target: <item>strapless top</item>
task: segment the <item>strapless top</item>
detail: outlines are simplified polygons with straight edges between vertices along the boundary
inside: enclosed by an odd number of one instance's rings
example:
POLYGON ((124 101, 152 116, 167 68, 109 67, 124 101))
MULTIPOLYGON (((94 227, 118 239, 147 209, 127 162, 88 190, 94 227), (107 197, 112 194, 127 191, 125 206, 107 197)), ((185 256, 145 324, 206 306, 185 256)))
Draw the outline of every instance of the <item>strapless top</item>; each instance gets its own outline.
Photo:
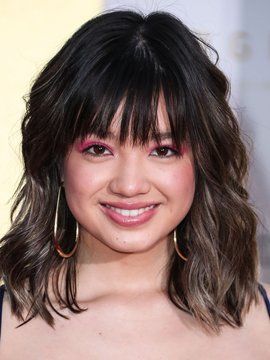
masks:
MULTIPOLYGON (((258 286, 260 292, 263 297, 267 310, 270 319, 270 301, 268 297, 265 289, 262 284, 259 283, 258 286)), ((2 284, 0 287, 0 337, 1 335, 1 329, 2 317, 3 299, 5 288, 4 284, 3 286, 2 284)))

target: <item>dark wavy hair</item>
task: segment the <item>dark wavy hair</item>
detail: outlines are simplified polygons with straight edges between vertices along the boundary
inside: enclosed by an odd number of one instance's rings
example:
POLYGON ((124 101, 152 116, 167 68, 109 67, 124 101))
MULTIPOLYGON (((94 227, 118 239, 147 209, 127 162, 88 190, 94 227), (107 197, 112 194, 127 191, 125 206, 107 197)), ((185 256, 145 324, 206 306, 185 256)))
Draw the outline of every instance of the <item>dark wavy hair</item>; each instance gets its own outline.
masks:
MULTIPOLYGON (((80 307, 76 300, 76 254, 68 259, 61 258, 53 246, 53 228, 57 196, 64 159, 70 146, 77 139, 93 134, 105 139, 114 115, 123 101, 119 140, 122 145, 126 140, 130 129, 133 143, 145 144, 152 136, 159 142, 157 119, 157 109, 160 93, 164 96, 173 140, 178 147, 188 135, 194 157, 196 184, 194 199, 189 212, 176 229, 181 242, 181 250, 188 258, 185 263, 174 251, 167 266, 167 293, 170 300, 180 309, 195 317, 204 328, 218 334, 222 325, 228 324, 232 327, 242 327, 243 317, 254 300, 258 304, 258 252, 256 238, 258 218, 248 199, 249 195, 245 188, 248 169, 248 156, 236 117, 228 103, 230 88, 228 81, 217 65, 219 57, 217 51, 186 26, 175 16, 167 12, 157 11, 145 15, 139 11, 111 10, 100 14, 87 22, 72 36, 42 70, 34 82, 26 102, 26 111, 22 124, 22 149, 24 164, 24 173, 16 191, 11 213, 11 228, 1 240, 0 255, 0 275, 5 284, 10 301, 12 313, 24 324, 39 314, 50 326, 54 327, 54 319, 49 308, 62 317, 66 317, 54 307, 48 295, 48 279, 53 279, 53 291, 59 303, 76 313, 87 310, 80 307), (59 275, 64 272, 64 294, 59 290, 59 275), (24 309, 29 309, 26 319, 22 314, 24 309), (216 60, 211 60, 212 53, 216 56, 216 60)), ((67 251, 73 246, 74 221, 70 220, 70 231, 66 231, 60 246, 67 251)), ((63 212, 72 219, 66 204, 62 204, 63 212)))

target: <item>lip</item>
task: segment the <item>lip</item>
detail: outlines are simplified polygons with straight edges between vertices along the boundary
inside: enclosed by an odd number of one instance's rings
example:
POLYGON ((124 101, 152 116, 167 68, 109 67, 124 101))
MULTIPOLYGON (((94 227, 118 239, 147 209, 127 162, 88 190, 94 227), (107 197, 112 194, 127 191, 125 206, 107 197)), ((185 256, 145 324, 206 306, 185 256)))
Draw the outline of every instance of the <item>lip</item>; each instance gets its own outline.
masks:
MULTIPOLYGON (((159 206, 159 204, 152 204, 152 205, 156 205, 155 207, 144 212, 143 213, 136 216, 131 216, 131 217, 120 214, 109 208, 104 205, 106 204, 101 204, 101 208, 103 212, 108 218, 116 223, 121 226, 127 227, 131 227, 140 225, 145 223, 151 219, 156 213, 159 206)), ((133 204, 129 204, 129 206, 133 206, 133 208, 126 208, 125 209, 130 210, 144 207, 151 206, 151 205, 142 206, 137 204, 136 202, 136 206, 133 204)), ((119 207, 121 206, 110 205, 109 203, 105 203, 111 206, 119 207)), ((122 207, 121 207, 123 210, 124 208, 122 207)), ((120 205, 123 206, 123 204, 120 205)))
POLYGON ((158 205, 158 203, 152 202, 140 202, 132 203, 114 202, 107 202, 105 203, 101 203, 101 205, 107 205, 118 208, 128 210, 132 210, 141 208, 145 208, 154 205, 158 205))

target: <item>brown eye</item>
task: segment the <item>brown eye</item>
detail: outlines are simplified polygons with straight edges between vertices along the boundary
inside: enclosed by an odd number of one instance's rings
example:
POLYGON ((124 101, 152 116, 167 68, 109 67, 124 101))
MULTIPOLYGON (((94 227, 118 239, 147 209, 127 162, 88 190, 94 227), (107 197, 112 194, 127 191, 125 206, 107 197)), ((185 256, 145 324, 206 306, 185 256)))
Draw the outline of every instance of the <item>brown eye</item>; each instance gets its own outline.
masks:
POLYGON ((92 156, 98 156, 107 155, 106 151, 110 151, 107 148, 101 145, 97 144, 93 145, 92 145, 85 150, 85 154, 86 153, 92 156))
POLYGON ((159 157, 160 156, 166 156, 167 154, 169 149, 165 147, 161 147, 156 150, 159 157))
POLYGON ((156 147, 158 148, 154 149, 154 153, 155 151, 157 155, 155 155, 153 156, 168 158, 172 156, 174 156, 178 154, 179 153, 175 150, 171 148, 166 146, 161 146, 163 147, 156 147))
POLYGON ((97 145, 93 145, 93 150, 94 154, 99 155, 103 154, 105 149, 103 146, 97 145))

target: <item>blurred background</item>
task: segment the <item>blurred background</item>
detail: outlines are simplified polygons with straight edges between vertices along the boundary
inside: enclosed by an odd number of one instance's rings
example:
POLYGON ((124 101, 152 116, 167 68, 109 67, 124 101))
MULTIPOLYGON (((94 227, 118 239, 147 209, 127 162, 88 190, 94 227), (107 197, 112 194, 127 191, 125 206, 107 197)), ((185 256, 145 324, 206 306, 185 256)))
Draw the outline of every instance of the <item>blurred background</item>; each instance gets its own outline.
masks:
POLYGON ((220 56, 219 67, 224 71, 231 83, 231 94, 230 103, 238 117, 244 137, 250 153, 250 173, 248 187, 251 202, 254 206, 261 220, 258 231, 258 240, 261 264, 260 273, 261 281, 270 283, 270 141, 270 124, 269 115, 270 93, 270 1, 266 0, 194 0, 177 1, 161 0, 157 1, 75 0, 23 0, 0 0, 0 5, 1 75, 0 95, 1 103, 0 109, 1 121, 0 146, 0 183, 1 187, 0 202, 0 237, 6 232, 9 226, 9 215, 12 195, 18 185, 22 170, 22 164, 20 150, 20 123, 25 109, 23 98, 28 92, 33 81, 38 73, 50 58, 54 55, 73 32, 86 21, 103 10, 115 8, 122 9, 138 9, 146 13, 158 10, 171 12, 180 18, 187 25, 215 47, 220 56))

